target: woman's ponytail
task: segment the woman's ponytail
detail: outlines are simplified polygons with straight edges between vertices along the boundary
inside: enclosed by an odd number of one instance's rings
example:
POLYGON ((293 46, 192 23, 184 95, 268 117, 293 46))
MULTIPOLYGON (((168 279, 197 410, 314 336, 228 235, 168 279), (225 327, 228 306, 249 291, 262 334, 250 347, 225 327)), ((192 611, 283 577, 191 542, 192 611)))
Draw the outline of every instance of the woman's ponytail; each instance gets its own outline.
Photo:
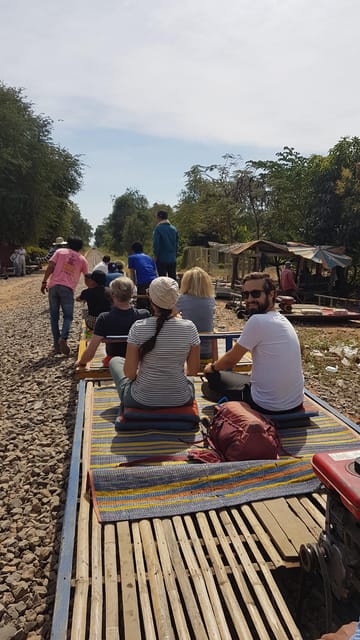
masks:
POLYGON ((156 308, 159 310, 159 314, 157 317, 156 331, 154 335, 142 344, 139 349, 140 360, 142 360, 146 354, 150 352, 155 347, 156 339, 162 328, 166 320, 168 320, 172 315, 172 309, 162 309, 158 307, 156 308))

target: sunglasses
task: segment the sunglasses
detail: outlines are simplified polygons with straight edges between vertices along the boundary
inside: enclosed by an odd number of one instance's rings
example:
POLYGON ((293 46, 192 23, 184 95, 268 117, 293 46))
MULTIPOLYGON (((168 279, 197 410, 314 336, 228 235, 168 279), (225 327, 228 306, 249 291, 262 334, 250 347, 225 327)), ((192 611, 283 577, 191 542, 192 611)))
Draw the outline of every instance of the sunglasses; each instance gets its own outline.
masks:
POLYGON ((250 294, 252 298, 256 299, 260 298, 261 294, 265 292, 264 291, 263 289, 259 290, 243 291, 242 291, 241 295, 244 300, 246 300, 249 298, 250 294))

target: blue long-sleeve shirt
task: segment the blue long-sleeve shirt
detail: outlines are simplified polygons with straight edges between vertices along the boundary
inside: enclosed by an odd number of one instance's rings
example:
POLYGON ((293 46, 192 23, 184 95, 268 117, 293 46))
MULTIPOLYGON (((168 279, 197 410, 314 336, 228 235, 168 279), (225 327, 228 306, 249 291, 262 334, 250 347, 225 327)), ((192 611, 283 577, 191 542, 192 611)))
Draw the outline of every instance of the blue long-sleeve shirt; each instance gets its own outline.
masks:
POLYGON ((153 232, 153 249, 154 255, 157 261, 167 263, 171 263, 176 262, 178 247, 178 233, 176 228, 167 220, 158 223, 153 232))

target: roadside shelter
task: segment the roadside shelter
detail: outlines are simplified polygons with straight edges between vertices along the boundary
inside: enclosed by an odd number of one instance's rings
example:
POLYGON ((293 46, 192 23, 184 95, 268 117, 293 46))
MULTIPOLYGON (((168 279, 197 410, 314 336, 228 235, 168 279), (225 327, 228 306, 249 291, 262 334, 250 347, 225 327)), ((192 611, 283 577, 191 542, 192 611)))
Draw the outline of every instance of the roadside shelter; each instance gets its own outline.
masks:
POLYGON ((208 243, 212 246, 218 246, 225 253, 230 253, 232 257, 232 270, 231 287, 234 288, 236 283, 239 278, 239 270, 242 278, 246 272, 253 271, 264 271, 270 259, 277 272, 278 279, 280 279, 280 273, 279 269, 286 259, 290 260, 294 258, 294 253, 290 252, 286 245, 264 240, 255 240, 250 242, 227 245, 220 245, 217 243, 208 243))

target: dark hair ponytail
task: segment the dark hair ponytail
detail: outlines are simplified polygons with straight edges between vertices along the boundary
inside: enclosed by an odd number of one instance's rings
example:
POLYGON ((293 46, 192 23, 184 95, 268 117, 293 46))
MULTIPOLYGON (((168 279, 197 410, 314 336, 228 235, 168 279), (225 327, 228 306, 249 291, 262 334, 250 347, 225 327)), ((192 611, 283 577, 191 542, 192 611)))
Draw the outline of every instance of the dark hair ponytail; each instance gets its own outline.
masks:
POLYGON ((141 361, 146 354, 150 352, 154 348, 156 341, 156 339, 161 330, 161 329, 165 322, 167 320, 171 317, 172 313, 172 309, 164 309, 157 307, 159 311, 159 315, 157 318, 156 330, 155 334, 141 345, 139 349, 140 359, 141 361))

